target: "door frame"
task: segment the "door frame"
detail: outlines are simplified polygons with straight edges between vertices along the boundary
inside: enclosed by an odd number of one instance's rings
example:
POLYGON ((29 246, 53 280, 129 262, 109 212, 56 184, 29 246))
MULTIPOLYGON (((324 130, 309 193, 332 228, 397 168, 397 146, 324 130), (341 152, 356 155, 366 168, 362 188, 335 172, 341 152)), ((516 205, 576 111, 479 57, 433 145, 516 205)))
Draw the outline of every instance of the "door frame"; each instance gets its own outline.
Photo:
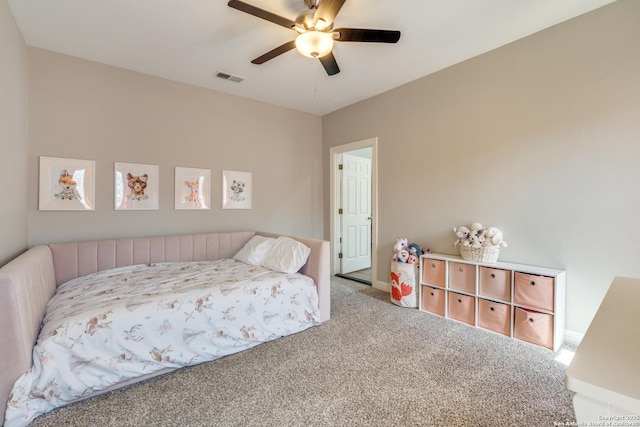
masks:
POLYGON ((371 169, 371 215, 372 219, 371 236, 372 243, 371 254, 372 286, 382 290, 388 291, 388 285, 377 282, 377 261, 378 233, 377 229, 378 205, 378 138, 374 137, 333 147, 330 148, 330 221, 331 270, 332 275, 339 274, 339 260, 338 256, 340 249, 339 239, 340 237, 340 218, 338 212, 338 207, 340 203, 340 186, 339 171, 338 167, 340 154, 364 148, 372 148, 371 169))

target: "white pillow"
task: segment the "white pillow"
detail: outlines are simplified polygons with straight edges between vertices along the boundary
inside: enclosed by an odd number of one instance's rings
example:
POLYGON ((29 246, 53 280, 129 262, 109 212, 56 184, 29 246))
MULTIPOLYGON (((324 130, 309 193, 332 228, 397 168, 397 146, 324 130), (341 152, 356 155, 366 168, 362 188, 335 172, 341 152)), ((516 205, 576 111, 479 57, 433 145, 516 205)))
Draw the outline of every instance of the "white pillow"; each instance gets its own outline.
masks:
POLYGON ((251 265, 260 265, 276 241, 276 239, 271 237, 266 237, 258 235, 254 235, 233 257, 233 258, 244 262, 251 265))
POLYGON ((287 237, 282 236, 277 238, 275 242, 261 264, 264 267, 272 270, 289 274, 298 272, 305 265, 310 253, 311 249, 302 243, 287 237))

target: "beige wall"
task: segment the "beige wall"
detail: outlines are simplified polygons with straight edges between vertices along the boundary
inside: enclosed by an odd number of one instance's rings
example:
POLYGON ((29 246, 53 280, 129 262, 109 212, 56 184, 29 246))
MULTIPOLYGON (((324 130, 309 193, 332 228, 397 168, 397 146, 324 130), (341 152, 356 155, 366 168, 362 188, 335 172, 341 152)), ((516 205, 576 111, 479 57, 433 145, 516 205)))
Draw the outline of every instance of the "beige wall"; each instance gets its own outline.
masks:
POLYGON ((27 193, 24 187, 28 177, 27 159, 28 117, 27 48, 6 1, 0 0, 0 169, 4 178, 4 182, 0 204, 0 266, 4 264, 27 248, 27 193))
POLYGON ((205 89, 173 82, 39 49, 29 48, 29 150, 28 215, 29 245, 51 242, 197 232, 254 229, 322 238, 322 221, 321 118, 205 89), (96 160, 96 211, 51 212, 38 210, 38 156, 96 160), (159 211, 114 211, 114 162, 141 163, 159 165, 160 181, 159 211), (176 166, 211 169, 212 207, 209 211, 174 211, 174 170, 176 166), (222 210, 221 205, 221 170, 244 171, 253 173, 253 210, 222 210))
MULTIPOLYGON (((640 1, 623 0, 329 115, 323 117, 324 164, 327 171, 329 147, 377 136, 379 140, 379 217, 378 280, 387 282, 394 239, 403 236, 441 253, 454 253, 452 227, 476 221, 502 228, 509 246, 499 255, 501 260, 567 269, 567 328, 578 336, 586 330, 614 275, 640 277, 640 264, 637 259, 640 236, 640 72, 640 1)), ((325 175, 325 238, 328 232, 329 178, 325 175)))

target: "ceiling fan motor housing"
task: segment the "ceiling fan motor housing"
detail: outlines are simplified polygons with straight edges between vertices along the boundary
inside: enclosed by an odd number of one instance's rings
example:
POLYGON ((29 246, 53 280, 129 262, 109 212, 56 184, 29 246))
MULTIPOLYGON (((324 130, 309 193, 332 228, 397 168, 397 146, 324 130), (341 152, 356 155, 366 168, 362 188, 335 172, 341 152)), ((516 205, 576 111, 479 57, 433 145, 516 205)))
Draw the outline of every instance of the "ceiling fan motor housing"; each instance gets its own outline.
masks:
POLYGON ((295 22, 300 29, 297 31, 316 29, 322 31, 329 31, 333 28, 333 23, 328 24, 324 19, 320 19, 316 21, 316 11, 319 1, 315 0, 305 0, 305 4, 307 5, 308 9, 302 12, 295 18, 295 22))
POLYGON ((309 9, 300 13, 295 19, 295 22, 300 29, 297 31, 301 32, 304 30, 308 30, 313 28, 315 19, 315 13, 313 9, 309 9))
POLYGON ((305 5, 310 9, 317 9, 318 6, 320 2, 320 0, 304 0, 305 5))

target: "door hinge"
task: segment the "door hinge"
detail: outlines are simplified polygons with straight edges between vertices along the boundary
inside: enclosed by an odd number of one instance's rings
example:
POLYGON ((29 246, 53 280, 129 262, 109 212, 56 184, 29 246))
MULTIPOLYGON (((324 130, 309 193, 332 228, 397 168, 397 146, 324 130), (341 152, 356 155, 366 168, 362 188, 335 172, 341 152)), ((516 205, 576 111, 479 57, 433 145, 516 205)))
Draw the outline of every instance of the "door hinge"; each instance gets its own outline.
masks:
POLYGON ((341 208, 339 208, 338 212, 341 216, 343 213, 343 209, 341 208))
POLYGON ((343 255, 341 251, 338 255, 338 258, 341 259, 343 258, 343 255))
POLYGON ((343 170, 343 164, 339 164, 338 166, 338 170, 343 170))

